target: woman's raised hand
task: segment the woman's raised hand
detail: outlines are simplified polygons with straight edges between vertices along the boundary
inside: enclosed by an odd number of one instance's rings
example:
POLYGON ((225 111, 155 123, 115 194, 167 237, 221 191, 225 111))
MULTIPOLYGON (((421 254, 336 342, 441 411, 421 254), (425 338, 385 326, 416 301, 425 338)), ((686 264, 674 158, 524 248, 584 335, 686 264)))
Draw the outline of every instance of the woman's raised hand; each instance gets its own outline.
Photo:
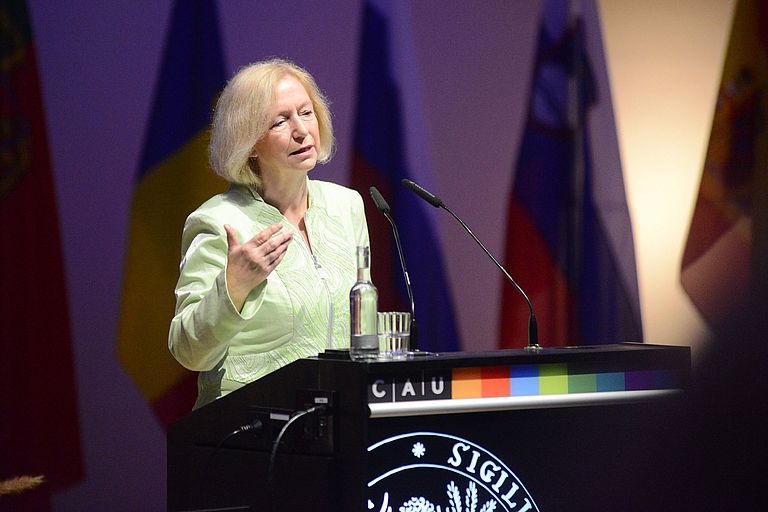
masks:
POLYGON ((228 248, 226 279, 227 288, 230 298, 237 310, 241 310, 249 293, 257 286, 263 282, 282 260, 293 237, 293 233, 287 230, 283 230, 283 226, 279 223, 270 226, 259 232, 249 240, 240 244, 233 228, 225 223, 224 228, 227 234, 228 248))

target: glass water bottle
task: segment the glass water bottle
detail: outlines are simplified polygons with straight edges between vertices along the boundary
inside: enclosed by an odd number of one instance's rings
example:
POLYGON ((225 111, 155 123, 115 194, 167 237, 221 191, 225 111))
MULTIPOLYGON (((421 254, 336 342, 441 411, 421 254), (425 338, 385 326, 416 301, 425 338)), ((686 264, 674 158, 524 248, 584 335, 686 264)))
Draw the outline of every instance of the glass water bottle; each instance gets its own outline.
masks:
POLYGON ((357 281, 351 289, 350 294, 350 319, 351 325, 350 336, 350 356, 352 360, 361 361, 367 361, 377 359, 379 352, 379 347, 377 331, 378 293, 370 278, 370 258, 369 247, 357 246, 357 281))

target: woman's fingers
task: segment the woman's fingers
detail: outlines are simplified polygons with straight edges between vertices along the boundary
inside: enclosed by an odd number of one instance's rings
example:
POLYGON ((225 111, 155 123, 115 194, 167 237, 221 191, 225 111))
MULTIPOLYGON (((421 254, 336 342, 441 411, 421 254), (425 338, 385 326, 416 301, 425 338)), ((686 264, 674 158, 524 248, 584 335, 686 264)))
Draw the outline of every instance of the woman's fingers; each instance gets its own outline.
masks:
POLYGON ((276 224, 266 228, 244 243, 240 245, 235 231, 230 225, 223 225, 227 235, 228 251, 226 276, 227 282, 227 288, 234 305, 240 310, 248 294, 266 278, 284 258, 289 244, 293 238, 293 233, 289 230, 283 230, 282 225, 276 224))
POLYGON ((283 230, 283 226, 278 223, 265 228, 243 244, 239 244, 235 231, 230 225, 224 225, 228 242, 230 259, 234 258, 245 264, 253 271, 257 273, 264 272, 270 272, 282 259, 293 236, 292 232, 288 230, 283 230))
POLYGON ((288 245, 293 237, 293 233, 286 231, 274 235, 258 246, 252 245, 252 260, 256 265, 262 259, 271 265, 278 256, 286 252, 288 245))
POLYGON ((283 226, 279 223, 270 226, 261 231, 252 237, 247 243, 255 244, 256 246, 260 246, 272 239, 272 237, 282 230, 283 226))
POLYGON ((273 267, 277 265, 283 258, 287 251, 289 245, 293 238, 293 233, 287 232, 272 238, 269 243, 273 245, 272 251, 270 253, 273 267))
POLYGON ((284 250, 280 251, 276 258, 275 259, 272 263, 271 266, 273 269, 282 261, 284 257, 287 252, 287 245, 286 245, 284 250))

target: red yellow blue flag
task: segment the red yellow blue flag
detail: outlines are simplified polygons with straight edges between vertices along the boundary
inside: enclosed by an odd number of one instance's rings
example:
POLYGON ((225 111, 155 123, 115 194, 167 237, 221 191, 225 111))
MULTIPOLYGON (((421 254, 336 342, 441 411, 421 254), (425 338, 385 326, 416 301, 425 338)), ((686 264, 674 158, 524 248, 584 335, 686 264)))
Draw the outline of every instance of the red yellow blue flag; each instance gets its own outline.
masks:
POLYGON ((182 367, 174 360, 167 348, 168 329, 175 307, 174 289, 179 271, 181 232, 186 216, 209 197, 224 190, 227 184, 215 176, 208 166, 207 149, 212 106, 225 83, 225 77, 216 6, 212 0, 178 0, 174 6, 134 193, 123 285, 123 297, 118 336, 118 354, 122 365, 151 405, 162 424, 167 425, 191 410, 196 394, 195 375, 182 367))

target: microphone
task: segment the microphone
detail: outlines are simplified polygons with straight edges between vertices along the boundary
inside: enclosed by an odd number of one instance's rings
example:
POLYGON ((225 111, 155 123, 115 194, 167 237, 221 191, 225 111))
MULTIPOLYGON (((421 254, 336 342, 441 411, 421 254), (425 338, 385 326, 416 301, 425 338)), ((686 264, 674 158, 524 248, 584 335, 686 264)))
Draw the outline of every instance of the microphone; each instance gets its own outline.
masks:
POLYGON ((506 278, 510 281, 523 297, 529 308, 528 337, 528 341, 527 350, 537 351, 541 349, 538 343, 538 332, 537 323, 532 304, 526 293, 523 290, 507 271, 486 248, 463 221, 452 211, 445 205, 441 199, 414 182, 404 178, 401 183, 435 208, 444 208, 453 218, 457 220, 460 224, 503 273, 506 278))
POLYGON ((372 186, 369 190, 371 196, 376 207, 387 219, 392 227, 394 237, 406 286, 408 297, 410 302, 411 318, 411 326, 410 339, 411 351, 418 351, 418 345, 417 326, 415 312, 415 305, 412 288, 409 275, 407 269, 398 230, 390 213, 390 207, 376 187, 372 186))

